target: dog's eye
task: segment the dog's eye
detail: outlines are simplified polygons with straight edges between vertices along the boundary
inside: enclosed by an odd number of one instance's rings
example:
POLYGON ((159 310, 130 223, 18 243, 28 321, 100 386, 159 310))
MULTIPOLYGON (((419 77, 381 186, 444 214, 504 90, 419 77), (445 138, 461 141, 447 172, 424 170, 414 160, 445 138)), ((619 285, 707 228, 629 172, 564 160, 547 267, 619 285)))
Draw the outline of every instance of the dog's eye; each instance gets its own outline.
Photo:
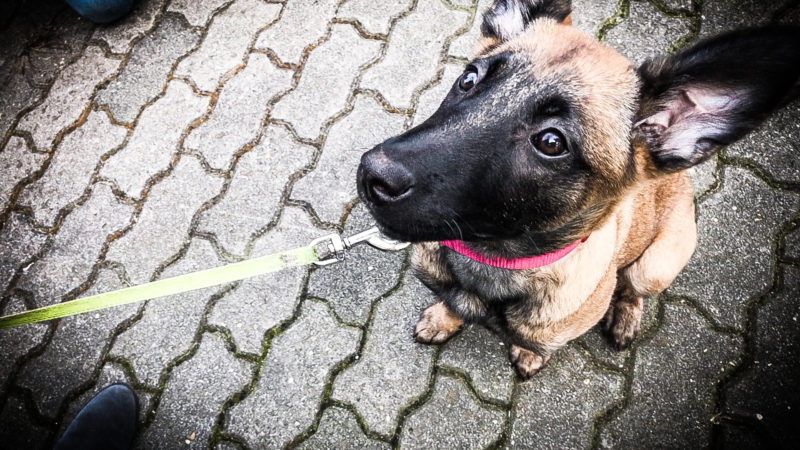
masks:
POLYGON ((541 153, 547 156, 558 156, 566 153, 567 149, 565 140, 562 134, 557 129, 549 128, 531 137, 531 141, 535 148, 541 153))
POLYGON ((478 79, 478 75, 476 71, 472 70, 467 70, 461 77, 459 81, 459 86, 463 91, 467 91, 471 89, 477 83, 478 79))

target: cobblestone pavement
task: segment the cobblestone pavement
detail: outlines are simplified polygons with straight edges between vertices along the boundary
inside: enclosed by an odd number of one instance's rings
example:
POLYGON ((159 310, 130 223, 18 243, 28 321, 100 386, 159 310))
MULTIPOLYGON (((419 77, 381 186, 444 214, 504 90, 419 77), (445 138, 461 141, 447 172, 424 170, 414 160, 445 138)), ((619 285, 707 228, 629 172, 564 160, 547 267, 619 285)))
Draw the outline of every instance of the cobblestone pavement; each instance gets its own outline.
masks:
MULTIPOLYGON (((106 384, 123 379, 135 387, 142 402, 139 448, 408 447, 749 447, 790 442, 798 437, 800 350, 800 103, 793 103, 752 135, 694 171, 700 241, 690 265, 666 293, 647 302, 645 332, 627 352, 612 352, 596 329, 561 351, 543 372, 524 383, 511 371, 502 342, 482 328, 468 328, 446 345, 432 348, 414 343, 411 332, 419 310, 434 299, 408 272, 408 256, 358 248, 345 263, 325 269, 303 268, 165 299, 0 332, 0 448, 48 448, 85 401, 106 384)), ((422 120, 433 111, 469 57, 487 0, 202 0, 141 0, 132 15, 114 25, 98 28, 77 17, 62 1, 2 2, 0 46, 0 312, 5 314, 302 245, 332 230, 350 232, 369 227, 370 219, 355 198, 354 173, 361 152, 422 120)), ((800 2, 711 0, 574 1, 574 23, 639 62, 654 54, 679 48, 702 36, 752 23, 800 21, 800 2)))

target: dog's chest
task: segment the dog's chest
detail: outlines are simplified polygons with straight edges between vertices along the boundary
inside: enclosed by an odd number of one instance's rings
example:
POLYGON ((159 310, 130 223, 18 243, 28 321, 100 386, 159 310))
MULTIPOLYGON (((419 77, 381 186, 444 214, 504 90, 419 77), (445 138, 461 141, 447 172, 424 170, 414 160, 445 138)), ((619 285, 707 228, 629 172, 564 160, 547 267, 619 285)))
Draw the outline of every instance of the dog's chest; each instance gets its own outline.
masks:
POLYGON ((464 290, 474 293, 484 301, 497 301, 515 299, 530 295, 530 288, 529 283, 531 275, 529 270, 513 270, 497 268, 471 260, 454 252, 447 252, 446 258, 454 278, 464 290))

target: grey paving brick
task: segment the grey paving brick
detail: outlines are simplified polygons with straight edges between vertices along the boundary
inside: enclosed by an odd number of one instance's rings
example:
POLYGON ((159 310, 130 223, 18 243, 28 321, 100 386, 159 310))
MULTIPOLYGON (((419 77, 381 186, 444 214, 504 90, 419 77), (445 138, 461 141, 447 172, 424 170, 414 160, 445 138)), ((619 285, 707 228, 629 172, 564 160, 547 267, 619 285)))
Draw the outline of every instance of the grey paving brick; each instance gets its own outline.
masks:
POLYGON ((306 450, 325 448, 334 449, 342 449, 353 448, 374 450, 391 448, 391 444, 366 437, 352 414, 344 409, 336 407, 328 407, 323 414, 316 432, 296 448, 306 450))
MULTIPOLYGON (((0 351, 4 355, 0 360, 0 389, 5 388, 8 378, 18 359, 22 356, 28 353, 31 349, 40 344, 48 328, 46 324, 40 323, 12 328, 0 329, 0 351)), ((9 315, 25 311, 26 309, 21 298, 17 297, 11 297, 9 302, 5 308, 1 311, 2 315, 9 315)), ((6 423, 5 420, 0 420, 0 429, 3 429, 2 425, 6 423)))
MULTIPOLYGON (((82 314, 61 319, 55 332, 45 351, 27 363, 18 378, 17 384, 29 388, 40 412, 51 417, 55 415, 65 397, 82 384, 89 380, 95 370, 101 365, 99 359, 104 349, 108 345, 111 332, 121 321, 136 314, 139 305, 129 304, 100 311, 82 314)), ((82 297, 89 296, 124 288, 125 287, 114 271, 107 269, 100 271, 96 282, 82 297)))
POLYGON ((796 230, 786 236, 784 246, 785 244, 785 256, 796 259, 800 259, 800 230, 796 230))
POLYGON ((694 298, 718 320, 725 325, 742 328, 746 301, 767 287, 771 270, 772 242, 776 228, 794 214, 800 205, 800 196, 787 192, 773 190, 744 169, 726 168, 724 172, 725 183, 722 189, 707 199, 698 213, 698 248, 687 266, 669 289, 671 293, 694 298))
POLYGON ((186 58, 178 65, 175 74, 179 76, 189 76, 202 91, 214 91, 223 75, 227 73, 241 64, 256 31, 273 21, 281 10, 281 5, 267 3, 257 0, 238 0, 229 7, 215 16, 200 47, 186 58))
POLYGON ((357 197, 355 181, 357 166, 363 153, 384 140, 402 131, 403 117, 399 115, 385 112, 377 101, 365 96, 357 96, 352 112, 331 127, 315 170, 298 181, 294 187, 290 198, 308 201, 322 220, 332 223, 339 223, 345 205, 357 197))
POLYGON ((409 8, 412 4, 413 0, 399 0, 391 2, 376 2, 372 0, 350 0, 343 3, 339 8, 337 15, 338 18, 346 20, 355 20, 362 26, 365 31, 376 34, 387 34, 389 31, 391 20, 409 8))
POLYGON ((479 394, 488 399, 504 402, 510 402, 514 383, 514 372, 508 361, 508 347, 496 336, 483 326, 469 326, 458 335, 445 344, 439 358, 439 365, 446 366, 462 370, 468 374, 473 386, 479 394))
POLYGON ((80 115, 88 104, 95 88, 100 82, 109 77, 116 71, 120 64, 119 60, 107 58, 99 47, 89 46, 81 58, 68 66, 57 77, 44 102, 23 116, 16 128, 30 132, 37 148, 43 150, 48 149, 59 132, 64 128, 79 119, 80 115))
POLYGON ((471 59, 474 57, 477 49, 477 42, 481 35, 480 29, 483 19, 483 15, 488 8, 492 5, 493 0, 478 0, 477 8, 472 22, 468 31, 464 34, 455 38, 451 43, 448 50, 448 54, 455 57, 471 59))
MULTIPOLYGON (((800 393, 796 388, 797 375, 800 371, 800 329, 797 324, 800 319, 800 269, 784 265, 783 289, 773 297, 758 311, 755 336, 756 354, 752 367, 727 390, 725 409, 730 412, 744 415, 756 420, 762 429, 767 431, 773 442, 786 443, 796 441, 800 436, 797 424, 800 417, 800 393)), ((736 441, 726 441, 729 446, 737 445, 736 441)), ((760 444, 768 446, 771 442, 767 441, 760 444)))
POLYGON ((20 181, 30 175, 41 167, 42 163, 45 159, 45 155, 41 153, 35 153, 29 150, 24 140, 18 137, 11 137, 6 146, 0 153, 0 167, 3 167, 4 172, 2 178, 0 178, 0 210, 5 209, 8 205, 8 201, 14 189, 20 181))
POLYGON ((205 0, 201 2, 194 0, 172 0, 168 6, 167 11, 177 12, 183 15, 190 24, 196 26, 204 26, 211 17, 213 13, 224 5, 231 3, 231 0, 205 0))
POLYGON ((180 20, 170 17, 165 17, 152 32, 136 43, 121 73, 106 87, 97 93, 96 102, 102 105, 107 105, 116 119, 125 122, 133 122, 142 107, 162 92, 167 80, 167 76, 178 58, 194 47, 200 38, 199 32, 186 28, 180 20))
POLYGON ((418 100, 418 104, 413 117, 413 127, 423 122, 436 111, 452 87, 455 82, 463 73, 464 67, 459 64, 446 64, 440 81, 422 92, 418 100))
POLYGON ((210 117, 199 127, 193 130, 186 139, 184 148, 202 153, 208 163, 214 168, 227 169, 235 152, 256 138, 267 112, 267 104, 273 96, 287 90, 291 85, 293 72, 273 66, 266 55, 253 53, 250 57, 245 68, 225 83, 210 117))
POLYGON ((413 336, 413 331, 421 309, 435 301, 428 289, 408 273, 403 288, 384 299, 378 305, 360 359, 336 378, 332 394, 333 398, 353 405, 365 421, 370 430, 388 436, 393 434, 397 425, 397 416, 400 411, 422 395, 426 388, 432 369, 433 347, 415 343, 413 336))
MULTIPOLYGON (((213 294, 225 288, 215 286, 149 301, 141 318, 129 328, 118 336, 111 351, 112 355, 126 358, 130 361, 139 380, 157 386, 161 372, 168 363, 189 349, 207 304, 213 294)), ((158 279, 163 279, 223 265, 209 242, 201 239, 194 239, 184 256, 164 271, 158 279)))
POLYGON ((298 0, 287 2, 281 14, 279 21, 268 28, 260 34, 254 46, 259 49, 270 49, 277 55, 280 60, 286 63, 300 63, 301 54, 305 47, 314 43, 324 36, 330 20, 334 17, 339 1, 335 0, 298 0))
POLYGON ((100 39, 106 42, 113 53, 126 53, 131 47, 134 40, 144 35, 154 24, 157 15, 165 0, 140 0, 135 3, 132 11, 120 20, 113 23, 97 28, 93 35, 93 39, 100 39))
POLYGON ((80 197, 88 186, 101 156, 121 144, 127 133, 124 127, 113 125, 104 112, 91 111, 83 125, 66 135, 58 146, 44 175, 21 192, 16 204, 30 206, 38 224, 50 227, 55 226, 55 220, 61 210, 80 197))
POLYGON ((504 420, 507 413, 494 409, 482 408, 475 400, 467 387, 460 382, 444 376, 438 376, 432 396, 425 405, 408 416, 403 428, 399 444, 400 448, 468 448, 472 449, 485 448, 500 437, 504 420))
POLYGON ((119 203, 107 185, 95 185, 88 200, 64 219, 52 243, 42 257, 24 271, 18 285, 34 294, 38 307, 56 303, 66 294, 86 280, 97 261, 103 246, 112 233, 121 229, 129 223, 133 210, 132 206, 119 203))
POLYGON ((173 447, 183 447, 187 440, 201 447, 209 445, 212 429, 215 424, 215 419, 223 404, 231 395, 243 389, 250 380, 252 369, 251 364, 235 358, 226 350, 225 343, 217 334, 207 333, 203 336, 196 354, 188 360, 175 368, 166 386, 153 423, 148 428, 140 438, 139 445, 144 448, 173 447))
POLYGON ((652 57, 665 54, 671 45, 689 32, 689 19, 672 18, 659 13, 649 2, 631 2, 630 7, 629 17, 609 31, 606 37, 606 43, 633 61, 637 65, 652 57))
POLYGON ((413 92, 434 77, 446 39, 466 24, 469 15, 463 11, 449 9, 438 0, 420 0, 415 10, 397 23, 390 37, 389 44, 383 59, 365 72, 360 84, 362 88, 378 90, 390 104, 399 108, 410 108, 413 92), (412 38, 416 35, 425 35, 426 39, 421 42, 412 38))
POLYGON ((379 41, 362 39, 350 25, 334 25, 329 39, 311 52, 304 65, 298 85, 294 90, 278 102, 272 112, 272 117, 290 122, 299 136, 308 139, 316 139, 321 128, 326 121, 344 108, 359 69, 377 56, 383 43, 379 41))
POLYGON ((658 333, 638 348, 629 405, 605 427, 601 435, 601 443, 604 448, 637 448, 657 442, 662 446, 675 448, 704 446, 708 442, 712 416, 714 412, 712 392, 717 381, 737 363, 743 346, 741 338, 712 332, 701 319, 685 307, 668 304, 665 308, 663 323, 658 333))
POLYGON ((182 81, 176 80, 168 84, 165 95, 144 110, 135 129, 126 145, 107 160, 100 172, 100 176, 113 179, 122 191, 135 198, 140 197, 148 179, 155 174, 168 168, 175 154, 178 150, 178 145, 188 126, 195 120, 204 114, 209 102, 208 98, 196 96, 188 85, 182 81), (169 120, 163 119, 169 116, 169 120))
POLYGON ((703 0, 702 9, 701 35, 705 36, 717 34, 727 30, 767 23, 770 17, 784 2, 779 1, 769 2, 764 2, 757 0, 703 0))
POLYGON ((622 397, 622 377, 593 368, 582 355, 572 347, 567 347, 556 352, 547 366, 532 378, 519 386, 518 395, 512 415, 513 422, 510 440, 510 448, 587 448, 595 417, 622 397))
POLYGON ((222 179, 205 173, 197 160, 189 156, 181 159, 170 176, 154 186, 133 228, 123 236, 111 244, 105 259, 122 263, 131 282, 137 284, 149 281, 156 268, 169 257, 175 255, 184 243, 188 241, 188 228, 194 214, 203 203, 216 195, 222 184, 222 179))
POLYGON ((716 173, 718 166, 717 158, 715 157, 689 169, 688 172, 690 178, 694 189, 695 198, 704 195, 716 181, 716 173))
MULTIPOLYGON (((299 301, 299 295, 309 267, 299 267, 244 280, 235 290, 218 301, 208 319, 209 324, 223 326, 229 329, 240 351, 257 354, 261 352, 264 335, 268 330, 291 317, 299 301)), ((315 228, 307 214, 297 208, 285 207, 276 226, 257 241, 251 255, 257 257, 279 252, 307 245, 315 238, 324 235, 325 231, 315 228)))
POLYGON ((0 78, 0 81, 3 81, 4 89, 0 90, 0 143, 2 142, 18 114, 24 109, 34 104, 41 96, 42 90, 31 85, 23 74, 15 73, 5 77, 0 78))
POLYGON ((573 26, 585 33, 595 37, 599 31, 600 27, 608 18, 613 16, 616 13, 618 1, 614 0, 573 0, 571 17, 573 26))
POLYGON ((20 214, 12 214, 0 230, 0 289, 5 290, 15 273, 25 261, 30 260, 41 248, 47 239, 47 235, 35 231, 29 221, 20 214))
POLYGON ((629 355, 629 351, 618 351, 611 347, 606 335, 601 330, 599 324, 590 330, 576 340, 591 353, 592 357, 599 361, 617 368, 621 370, 624 366, 624 362, 629 355))
MULTIPOLYGON (((329 301, 339 318, 349 323, 364 324, 372 302, 396 285, 406 252, 384 252, 363 244, 348 251, 344 261, 315 271, 309 281, 309 294, 329 301)), ((350 215, 345 227, 345 236, 353 235, 374 226, 374 221, 364 206, 359 204, 350 215)))
POLYGON ((748 135, 740 141, 728 147, 724 151, 726 156, 749 158, 766 169, 774 177, 779 180, 789 182, 797 182, 800 178, 800 127, 800 101, 795 101, 772 116, 756 131, 748 135))
POLYGON ((310 163, 314 152, 313 147, 297 143, 284 128, 277 126, 268 126, 260 144, 245 154, 239 159, 231 182, 223 199, 201 216, 198 229, 215 233, 219 243, 228 251, 237 254, 243 254, 246 246, 253 233, 264 227, 272 220, 278 209, 281 198, 291 175, 310 163))
POLYGON ((227 430, 246 439, 251 445, 261 447, 277 447, 285 445, 310 425, 319 406, 329 371, 338 363, 355 352, 360 334, 357 329, 343 327, 337 324, 324 305, 309 301, 304 304, 300 317, 292 326, 273 340, 257 385, 254 392, 230 410, 227 430))
POLYGON ((25 448, 45 448, 47 438, 48 434, 47 429, 37 425, 30 419, 31 415, 22 401, 15 397, 11 397, 5 404, 0 414, 0 440, 2 440, 4 447, 20 449, 25 448))

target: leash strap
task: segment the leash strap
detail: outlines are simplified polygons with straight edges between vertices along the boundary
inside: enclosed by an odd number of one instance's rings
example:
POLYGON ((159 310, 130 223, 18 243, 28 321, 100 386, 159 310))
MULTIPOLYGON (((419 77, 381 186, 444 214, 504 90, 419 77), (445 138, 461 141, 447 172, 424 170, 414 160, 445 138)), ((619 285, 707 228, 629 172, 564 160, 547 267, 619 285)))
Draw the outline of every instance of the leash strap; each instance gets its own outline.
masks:
POLYGON ((97 310, 190 291, 232 282, 292 267, 304 266, 319 261, 313 244, 307 246, 206 270, 173 277, 119 290, 34 309, 6 316, 0 317, 0 329, 20 326, 69 316, 97 310))

